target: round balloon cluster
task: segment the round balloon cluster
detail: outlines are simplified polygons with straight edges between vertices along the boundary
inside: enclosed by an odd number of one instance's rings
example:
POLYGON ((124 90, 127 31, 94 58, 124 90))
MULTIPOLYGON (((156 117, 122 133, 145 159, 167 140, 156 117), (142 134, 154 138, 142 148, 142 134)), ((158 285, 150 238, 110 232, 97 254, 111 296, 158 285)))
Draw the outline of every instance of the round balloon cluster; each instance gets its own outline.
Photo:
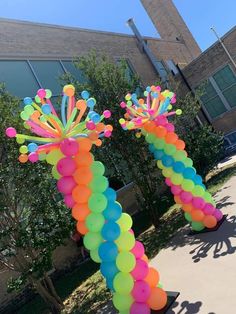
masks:
POLYGON ((94 111, 95 99, 90 97, 86 90, 81 93, 82 98, 76 102, 74 95, 76 91, 72 85, 66 85, 63 90, 63 96, 61 106, 61 119, 50 100, 51 94, 49 90, 39 90, 34 100, 28 97, 24 99, 25 106, 21 114, 25 127, 38 136, 19 134, 11 127, 6 130, 6 134, 10 137, 15 137, 18 143, 21 144, 19 160, 22 163, 42 160, 52 165, 52 175, 57 181, 57 188, 63 195, 65 204, 72 209, 72 216, 77 222, 77 229, 84 237, 84 246, 89 250, 92 260, 101 264, 101 272, 105 278, 108 287, 114 292, 113 299, 114 306, 123 314, 150 314, 150 309, 161 310, 167 303, 167 293, 161 288, 158 271, 148 265, 148 260, 141 242, 136 241, 132 227, 132 218, 126 213, 122 213, 122 206, 116 201, 117 196, 115 191, 109 187, 108 179, 104 176, 105 168, 101 162, 95 161, 91 150, 93 144, 100 146, 102 137, 111 137, 112 125, 106 125, 101 121, 105 118, 109 118, 111 114, 109 110, 105 110, 101 116, 94 111), (87 109, 86 117, 83 122, 81 120, 87 109))
POLYGON ((146 140, 149 145, 149 150, 153 153, 154 157, 157 161, 157 165, 162 171, 166 183, 171 189, 176 203, 180 204, 185 213, 185 217, 191 224, 193 230, 200 231, 205 228, 214 228, 218 221, 222 219, 222 214, 220 210, 216 208, 216 204, 211 195, 206 189, 201 177, 197 174, 192 161, 185 150, 185 143, 178 136, 175 132, 175 126, 167 119, 174 114, 178 115, 182 114, 181 109, 173 110, 173 106, 176 102, 175 94, 167 90, 162 92, 160 86, 152 86, 147 88, 144 93, 145 99, 142 98, 138 99, 136 94, 129 94, 125 96, 126 102, 121 102, 121 107, 126 109, 125 117, 119 121, 124 130, 137 130, 136 137, 144 135, 146 140))

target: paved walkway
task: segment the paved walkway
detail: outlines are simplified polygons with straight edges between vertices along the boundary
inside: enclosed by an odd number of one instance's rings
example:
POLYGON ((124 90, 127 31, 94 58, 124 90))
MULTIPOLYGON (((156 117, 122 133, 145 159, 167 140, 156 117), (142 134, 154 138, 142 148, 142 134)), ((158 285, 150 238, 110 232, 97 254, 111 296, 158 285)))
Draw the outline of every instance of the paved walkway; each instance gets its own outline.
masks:
POLYGON ((232 314, 236 313, 236 177, 233 177, 219 190, 215 198, 217 202, 218 208, 221 208, 224 214, 228 214, 227 219, 216 232, 205 233, 200 235, 188 236, 188 228, 183 228, 170 242, 167 248, 162 250, 151 262, 159 271, 161 275, 161 280, 166 290, 179 291, 180 295, 172 308, 166 313, 171 314, 193 314, 197 313, 204 314, 232 314))

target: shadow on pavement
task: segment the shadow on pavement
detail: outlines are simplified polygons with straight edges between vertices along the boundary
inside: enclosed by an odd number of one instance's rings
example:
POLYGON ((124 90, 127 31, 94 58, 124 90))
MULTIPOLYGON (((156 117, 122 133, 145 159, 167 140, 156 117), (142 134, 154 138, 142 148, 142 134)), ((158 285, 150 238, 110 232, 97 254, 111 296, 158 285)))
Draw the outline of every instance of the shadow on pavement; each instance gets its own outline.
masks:
POLYGON ((190 303, 189 301, 185 301, 180 304, 177 302, 174 303, 172 307, 167 313, 168 314, 195 314, 200 313, 201 308, 202 304, 202 302, 198 301, 194 303, 190 303), (181 308, 177 310, 172 310, 178 306, 182 307, 181 308))

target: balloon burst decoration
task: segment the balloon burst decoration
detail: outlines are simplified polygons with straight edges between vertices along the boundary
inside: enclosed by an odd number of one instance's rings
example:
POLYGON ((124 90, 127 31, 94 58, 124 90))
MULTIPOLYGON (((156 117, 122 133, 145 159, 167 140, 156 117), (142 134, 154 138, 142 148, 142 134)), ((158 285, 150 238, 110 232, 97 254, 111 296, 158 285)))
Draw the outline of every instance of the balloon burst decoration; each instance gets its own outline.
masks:
POLYGON ((64 86, 61 107, 61 120, 50 100, 51 91, 42 89, 38 91, 34 101, 30 98, 24 98, 25 107, 21 114, 25 128, 39 136, 34 136, 19 134, 11 127, 6 130, 7 136, 16 138, 17 142, 21 144, 19 160, 22 164, 28 161, 33 163, 42 160, 52 165, 52 175, 57 181, 57 188, 63 195, 65 204, 72 209, 72 216, 77 222, 77 229, 84 237, 84 245, 90 252, 91 259, 100 264, 100 270, 106 280, 107 285, 113 292, 113 304, 121 314, 150 314, 150 309, 161 310, 167 303, 167 293, 161 288, 158 271, 149 266, 142 242, 136 241, 132 227, 132 218, 126 213, 122 213, 122 207, 117 201, 116 191, 109 187, 108 179, 104 176, 105 168, 101 162, 95 161, 91 149, 93 144, 100 146, 102 137, 110 137, 112 132, 112 125, 106 125, 101 121, 105 118, 109 118, 111 114, 109 110, 105 110, 101 116, 94 111, 95 99, 90 97, 86 90, 81 93, 82 99, 75 101, 75 88, 71 85, 64 86), (87 109, 89 109, 85 121, 81 120, 87 109))
POLYGON ((206 228, 214 228, 218 221, 222 219, 222 214, 220 210, 216 208, 215 202, 203 183, 201 176, 197 174, 192 161, 185 150, 185 143, 176 135, 174 125, 167 120, 170 116, 183 114, 181 109, 173 110, 173 106, 176 102, 176 95, 168 90, 161 92, 160 86, 152 86, 146 88, 144 95, 146 99, 142 98, 138 99, 136 94, 127 94, 125 98, 126 102, 121 103, 121 108, 126 108, 125 119, 121 118, 119 122, 124 130, 136 130, 136 136, 141 137, 142 133, 149 145, 149 149, 153 154, 158 166, 162 171, 166 184, 170 187, 176 203, 180 204, 185 213, 185 217, 191 224, 193 230, 200 231, 206 228))

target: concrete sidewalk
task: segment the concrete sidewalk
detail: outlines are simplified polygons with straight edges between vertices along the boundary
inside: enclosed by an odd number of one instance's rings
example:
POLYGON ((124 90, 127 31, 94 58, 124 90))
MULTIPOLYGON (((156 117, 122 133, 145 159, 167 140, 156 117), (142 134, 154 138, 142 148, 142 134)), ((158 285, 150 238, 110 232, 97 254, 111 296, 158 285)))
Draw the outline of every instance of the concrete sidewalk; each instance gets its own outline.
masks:
POLYGON ((197 313, 206 314, 232 314, 236 313, 236 177, 233 177, 219 190, 215 198, 218 206, 224 213, 228 215, 226 220, 217 231, 193 236, 188 236, 189 228, 184 228, 179 231, 175 237, 169 242, 167 247, 160 252, 150 263, 157 268, 160 273, 165 290, 179 291, 180 295, 171 309, 166 313, 171 314, 193 314, 197 313))

